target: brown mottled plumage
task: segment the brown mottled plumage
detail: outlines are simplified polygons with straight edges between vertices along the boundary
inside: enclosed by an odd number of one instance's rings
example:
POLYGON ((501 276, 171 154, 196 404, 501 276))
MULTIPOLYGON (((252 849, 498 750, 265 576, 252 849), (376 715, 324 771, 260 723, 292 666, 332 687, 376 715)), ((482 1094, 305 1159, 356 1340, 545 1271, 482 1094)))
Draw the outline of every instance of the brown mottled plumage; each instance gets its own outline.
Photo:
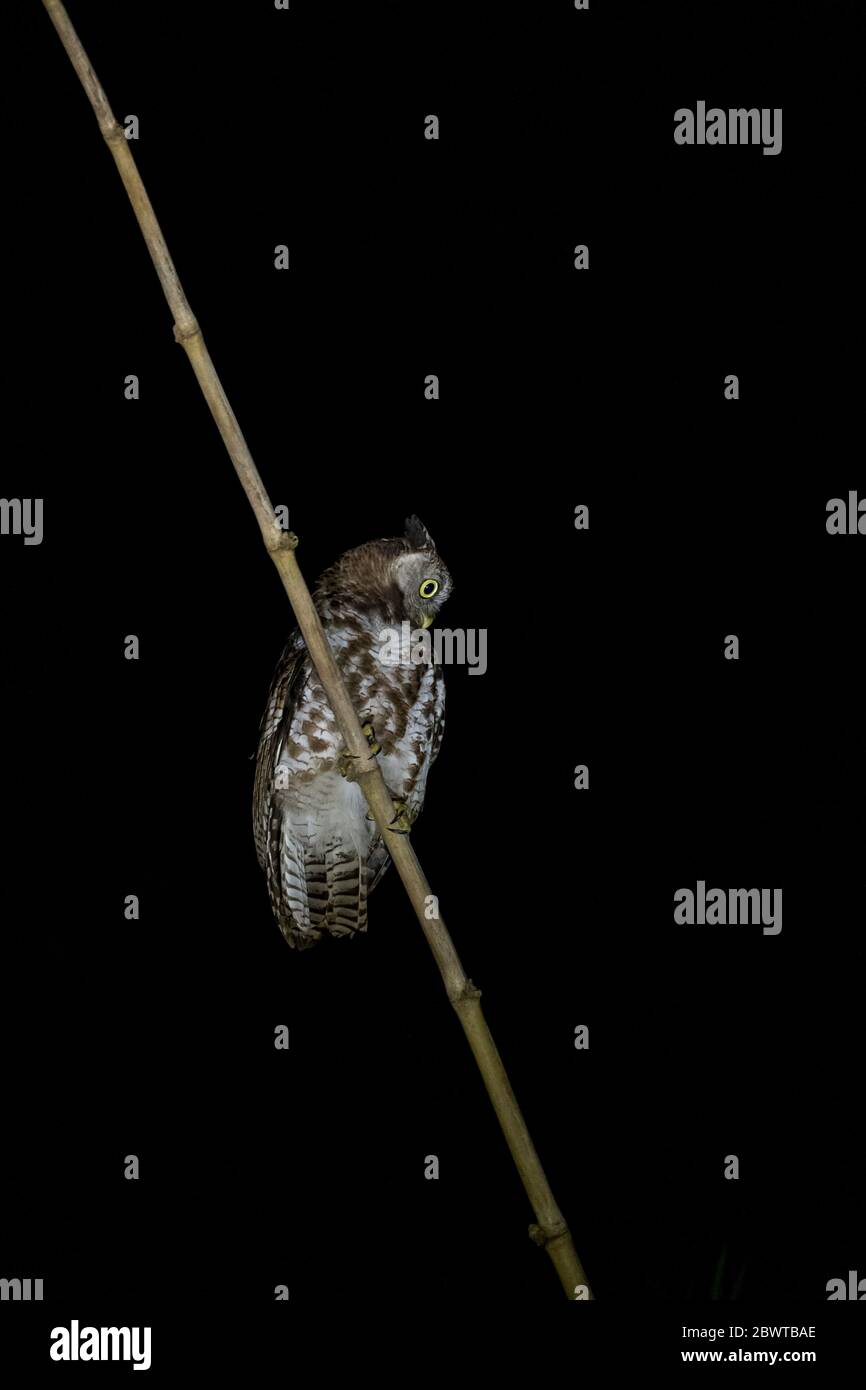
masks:
MULTIPOLYGON (((289 944, 303 949, 325 934, 340 936, 367 930, 367 898, 391 860, 357 782, 345 776, 344 741, 298 630, 290 636, 276 667, 261 725, 255 777, 253 812, 257 856, 266 875, 273 912, 289 944)), ((372 729, 384 778, 393 798, 405 806, 405 817, 412 823, 423 806, 428 771, 439 751, 444 725, 444 680, 440 666, 412 661, 406 651, 398 662, 388 650, 388 634, 407 622, 413 631, 430 625, 452 589, 452 580, 423 524, 412 516, 403 537, 369 542, 343 554, 321 577, 312 595, 356 712, 372 729)))

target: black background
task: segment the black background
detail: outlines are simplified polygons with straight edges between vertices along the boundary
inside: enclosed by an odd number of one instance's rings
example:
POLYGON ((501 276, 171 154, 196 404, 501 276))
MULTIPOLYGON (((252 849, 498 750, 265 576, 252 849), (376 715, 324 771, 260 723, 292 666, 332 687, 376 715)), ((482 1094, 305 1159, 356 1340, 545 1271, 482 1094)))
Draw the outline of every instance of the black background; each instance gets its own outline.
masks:
MULTIPOLYGON (((853 205, 862 150, 862 86, 853 64, 863 24, 855 4, 529 7, 304 6, 257 6, 68 7, 118 118, 138 114, 142 136, 132 148, 194 310, 274 504, 287 504, 308 582, 344 549, 423 517, 456 579, 444 624, 488 630, 488 672, 449 669, 447 734, 413 841, 471 976, 594 1290, 608 1335, 663 1327, 673 1365, 680 1321, 826 1323, 825 1358, 851 1312, 825 1306, 827 1279, 866 1269, 856 1075, 862 1060, 863 716, 854 673, 862 648, 863 538, 827 536, 825 502, 860 486, 853 205), (784 108, 783 153, 674 145, 673 111, 706 104, 784 108), (675 926, 672 893, 702 878, 711 886, 782 887, 784 930, 675 926), (573 270, 575 244, 589 244, 590 272, 573 270), (739 634, 740 661, 722 659, 726 634, 739 634), (276 244, 290 245, 291 270, 273 269, 276 244), (589 764, 590 791, 573 790, 576 764, 589 764), (723 399, 727 373, 740 375, 740 401, 723 399), (422 138, 428 113, 440 115, 440 141, 422 138), (573 530, 577 504, 590 506, 590 531, 573 530), (429 372, 440 375, 441 400, 423 399, 429 372), (739 1182, 722 1177, 728 1153, 740 1156, 739 1182), (574 1050, 576 1025, 590 1026, 590 1050, 574 1050)), ((368 937, 291 954, 273 922, 251 841, 250 800, 259 715, 292 614, 182 350, 110 156, 49 20, 36 4, 15 16, 13 258, 7 262, 7 389, 15 432, 3 466, 2 495, 45 498, 44 545, 3 537, 3 1222, 0 1276, 44 1277, 43 1306, 2 1305, 4 1343, 47 1363, 47 1329, 70 1320, 154 1325, 154 1375, 194 1354, 196 1317, 208 1318, 210 1354, 288 1357, 286 1335, 324 1308, 388 1316, 543 1307, 562 1298, 550 1262, 525 1238, 531 1212, 428 950, 393 871, 372 898, 368 937), (141 661, 122 659, 127 633, 141 637, 141 661), (141 895, 141 921, 124 921, 127 893, 141 895), (141 400, 124 400, 126 374, 140 376, 141 400), (290 1026, 289 1052, 272 1047, 278 1023, 290 1026)))

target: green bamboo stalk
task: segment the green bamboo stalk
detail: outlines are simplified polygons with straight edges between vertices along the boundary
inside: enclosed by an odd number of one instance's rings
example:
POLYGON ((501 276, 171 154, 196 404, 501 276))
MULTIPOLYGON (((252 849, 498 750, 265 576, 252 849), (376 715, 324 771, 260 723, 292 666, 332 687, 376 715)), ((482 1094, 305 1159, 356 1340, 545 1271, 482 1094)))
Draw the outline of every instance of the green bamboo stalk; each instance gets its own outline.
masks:
POLYGON ((441 973, 446 992, 464 1030, 537 1220, 529 1229, 531 1238, 546 1249, 570 1300, 593 1298, 567 1224, 555 1201, 480 1005, 480 992, 465 974, 443 918, 427 918, 426 907, 433 894, 407 835, 392 832, 393 805, 378 764, 361 729, 296 558, 297 536, 283 531, 204 342, 201 329, 189 305, 123 131, 115 117, 61 0, 42 0, 87 95, 130 200, 173 318, 175 339, 184 348, 259 525, 265 545, 277 569, 344 740, 359 769, 358 779, 441 973))

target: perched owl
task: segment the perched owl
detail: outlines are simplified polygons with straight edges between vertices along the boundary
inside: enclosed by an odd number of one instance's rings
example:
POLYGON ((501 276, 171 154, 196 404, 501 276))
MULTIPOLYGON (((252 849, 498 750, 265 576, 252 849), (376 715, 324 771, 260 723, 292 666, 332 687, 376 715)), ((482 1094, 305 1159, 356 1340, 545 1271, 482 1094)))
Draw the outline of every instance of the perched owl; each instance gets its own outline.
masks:
MULTIPOLYGON (((352 761, 298 629, 288 639, 275 671, 260 729, 255 778, 253 813, 257 856, 266 876, 273 911, 288 944, 302 949, 314 944, 325 933, 335 936, 353 935, 367 928, 367 900, 391 859, 353 771, 352 761)), ((404 537, 371 541, 343 554, 321 577, 312 596, 351 699, 396 806, 392 833, 406 832, 422 809, 429 770, 438 753, 444 729, 444 680, 441 666, 417 659, 425 647, 416 634, 430 626, 453 588, 451 578, 423 524, 414 516, 407 520, 404 537)))

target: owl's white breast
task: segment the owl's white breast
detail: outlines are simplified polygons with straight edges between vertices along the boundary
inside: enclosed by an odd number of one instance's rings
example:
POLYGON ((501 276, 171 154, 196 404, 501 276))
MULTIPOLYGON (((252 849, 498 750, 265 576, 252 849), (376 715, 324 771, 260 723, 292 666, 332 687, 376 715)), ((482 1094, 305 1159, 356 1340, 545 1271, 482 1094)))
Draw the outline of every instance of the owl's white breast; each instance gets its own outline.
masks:
POLYGON ((335 771, 321 773, 310 781, 293 785, 286 805, 294 830, 303 837, 308 846, 324 849, 328 842, 338 838, 345 846, 352 844, 362 858, 366 856, 373 838, 378 832, 373 821, 366 818, 368 808, 366 800, 357 782, 351 782, 335 771))

